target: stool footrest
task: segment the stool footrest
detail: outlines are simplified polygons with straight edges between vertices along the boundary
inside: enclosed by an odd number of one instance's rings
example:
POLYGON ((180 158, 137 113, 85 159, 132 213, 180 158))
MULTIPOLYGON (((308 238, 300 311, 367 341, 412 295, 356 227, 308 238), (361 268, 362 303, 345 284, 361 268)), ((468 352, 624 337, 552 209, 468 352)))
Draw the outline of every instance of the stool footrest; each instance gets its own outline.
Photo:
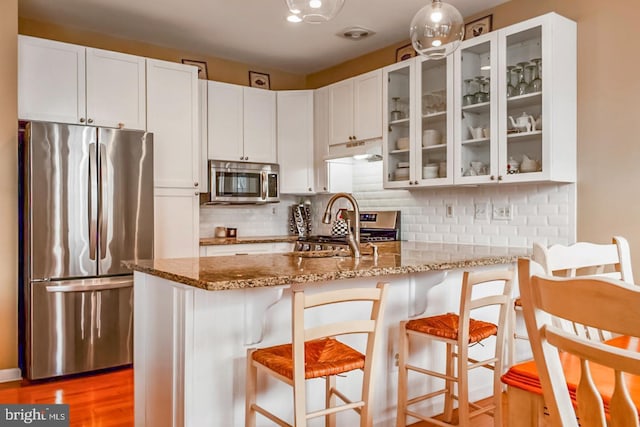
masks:
POLYGON ((364 406, 363 400, 358 402, 350 403, 334 407, 311 412, 306 415, 306 418, 309 419, 325 415, 328 415, 346 410, 352 409, 358 412, 358 409, 364 406))
POLYGON ((259 413, 273 422, 282 427, 292 427, 292 425, 286 422, 280 418, 267 411, 263 408, 256 404, 251 405, 251 406, 253 410, 259 413))
POLYGON ((406 364, 405 367, 406 369, 427 375, 433 376, 442 379, 446 380, 455 381, 457 380, 457 378, 452 376, 448 376, 444 374, 437 372, 429 370, 412 365, 406 364))
MULTIPOLYGON (((331 388, 330 393, 332 395, 334 395, 343 401, 344 403, 349 404, 354 403, 342 393, 338 390, 335 388, 331 388)), ((356 412, 360 414, 361 412, 361 406, 353 408, 356 412)), ((360 403, 364 404, 363 400, 355 403, 360 403)))
POLYGON ((441 390, 436 391, 423 395, 417 396, 411 399, 407 400, 407 405, 412 405, 420 402, 437 396, 440 395, 446 394, 447 389, 443 389, 441 390))

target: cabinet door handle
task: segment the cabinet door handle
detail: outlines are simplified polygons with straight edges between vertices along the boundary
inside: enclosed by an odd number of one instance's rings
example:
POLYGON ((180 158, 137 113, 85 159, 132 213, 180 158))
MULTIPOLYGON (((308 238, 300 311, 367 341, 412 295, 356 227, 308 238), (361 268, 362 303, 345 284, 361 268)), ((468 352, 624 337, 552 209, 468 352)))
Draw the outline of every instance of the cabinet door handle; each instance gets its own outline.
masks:
POLYGON ((502 175, 499 175, 498 177, 498 181, 502 181, 503 178, 502 175))
POLYGON ((327 187, 323 187, 323 190, 326 191, 327 191, 327 187))
POLYGON ((199 183, 198 182, 194 182, 194 187, 198 187, 199 183))
POLYGON ((492 181, 496 179, 495 178, 492 174, 490 177, 491 182, 492 181))
POLYGON ((311 189, 309 186, 308 191, 312 191, 312 187, 311 189))
POLYGON ((245 160, 249 160, 249 157, 247 156, 245 156, 245 160))
POLYGON ((194 196, 199 196, 200 194, 200 193, 196 191, 194 194, 196 195, 194 196))
POLYGON ((84 123, 85 122, 85 118, 81 117, 79 120, 80 123, 84 123))
POLYGON ((241 155, 240 160, 244 160, 244 156, 242 156, 241 155))
POLYGON ((93 123, 93 119, 91 118, 90 118, 86 121, 89 123, 93 123))

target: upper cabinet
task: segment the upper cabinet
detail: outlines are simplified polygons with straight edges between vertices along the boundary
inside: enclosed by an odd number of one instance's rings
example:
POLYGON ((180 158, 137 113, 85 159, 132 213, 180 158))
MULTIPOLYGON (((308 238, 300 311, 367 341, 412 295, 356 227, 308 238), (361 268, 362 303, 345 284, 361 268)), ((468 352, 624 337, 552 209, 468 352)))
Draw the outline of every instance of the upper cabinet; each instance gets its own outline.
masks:
POLYGON ((277 136, 278 158, 280 169, 280 192, 284 194, 309 194, 315 191, 314 184, 314 92, 310 90, 302 90, 298 91, 277 91, 277 136))
POLYGON ((198 189, 200 184, 200 142, 198 132, 198 86, 197 71, 195 67, 178 63, 147 59, 148 130, 154 134, 154 183, 156 187, 198 189))
POLYGON ((242 161, 272 163, 276 163, 276 93, 272 91, 218 82, 208 81, 208 158, 214 160, 242 161))
POLYGON ((384 126, 387 130, 383 138, 384 178, 384 188, 402 188, 413 186, 451 185, 453 181, 453 119, 449 107, 453 102, 453 62, 451 58, 439 61, 431 61, 421 58, 414 58, 383 68, 383 114, 384 126))
POLYGON ((382 138, 382 70, 376 70, 328 86, 329 120, 329 144, 332 145, 378 138, 382 138))
POLYGON ((146 129, 145 88, 145 58, 124 54, 20 35, 18 53, 18 110, 20 119, 51 121, 65 123, 133 129, 146 129))
POLYGON ((454 178, 456 183, 523 182, 551 181, 572 182, 576 181, 576 23, 554 13, 550 13, 464 42, 455 54, 455 83, 459 93, 455 100, 455 125, 456 145, 454 178))

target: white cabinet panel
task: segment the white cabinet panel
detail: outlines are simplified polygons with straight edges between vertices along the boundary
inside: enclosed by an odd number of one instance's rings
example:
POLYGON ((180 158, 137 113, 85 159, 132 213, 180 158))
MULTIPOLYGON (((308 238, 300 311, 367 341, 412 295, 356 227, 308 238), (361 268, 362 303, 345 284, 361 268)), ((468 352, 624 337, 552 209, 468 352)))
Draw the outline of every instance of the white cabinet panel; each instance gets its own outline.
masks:
POLYGON ((208 158, 218 160, 240 161, 244 159, 244 153, 243 142, 244 138, 243 129, 243 90, 242 86, 210 81, 208 81, 208 158))
POLYGON ((262 89, 243 87, 244 105, 244 160, 253 162, 276 163, 277 159, 276 150, 276 94, 275 92, 262 89))
POLYGON ((199 193, 192 189, 169 189, 155 188, 154 258, 166 258, 195 257, 199 256, 199 193))
POLYGON ((382 70, 376 70, 328 86, 329 96, 329 145, 346 143, 352 141, 360 141, 382 137, 382 70))
POLYGON ((329 87, 329 132, 330 136, 329 141, 330 145, 343 143, 352 140, 353 132, 353 120, 354 102, 353 91, 354 83, 351 79, 334 84, 329 87))
POLYGON ((148 130, 154 134, 154 183, 155 187, 194 188, 199 187, 200 171, 199 157, 201 150, 198 137, 198 90, 197 69, 191 66, 170 62, 147 59, 147 78, 148 130))
POLYGON ((278 132, 277 141, 280 170, 280 193, 299 194, 310 193, 314 191, 314 164, 313 159, 314 141, 313 91, 307 90, 303 91, 281 91, 277 93, 277 128, 278 132))
POLYGON ((364 140, 378 138, 382 137, 382 78, 381 69, 358 77, 354 81, 354 135, 357 140, 364 140))
POLYGON ((83 123, 85 119, 85 47, 20 35, 18 39, 18 115, 20 119, 29 120, 38 120, 78 124, 83 123))
POLYGON ((200 184, 199 188, 201 193, 207 193, 209 189, 208 170, 208 128, 207 124, 208 116, 207 100, 208 94, 208 84, 207 80, 198 80, 198 108, 199 130, 200 150, 201 148, 200 159, 200 184))
POLYGON ((132 129, 146 129, 145 69, 145 58, 136 56, 102 50, 86 48, 86 66, 87 122, 91 125, 132 129))
POLYGON ((328 192, 328 175, 327 164, 325 160, 329 153, 328 124, 328 88, 324 87, 314 91, 314 186, 317 193, 328 192))

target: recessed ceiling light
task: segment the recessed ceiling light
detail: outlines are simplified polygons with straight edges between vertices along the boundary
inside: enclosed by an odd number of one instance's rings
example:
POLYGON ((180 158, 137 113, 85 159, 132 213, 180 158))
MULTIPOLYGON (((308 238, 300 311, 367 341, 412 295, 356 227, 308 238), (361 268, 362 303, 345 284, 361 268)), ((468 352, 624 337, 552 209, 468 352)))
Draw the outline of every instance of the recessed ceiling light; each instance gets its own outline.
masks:
POLYGON ((375 33, 374 31, 361 27, 350 27, 344 29, 340 32, 335 35, 352 40, 360 40, 367 37, 374 35, 375 33))
POLYGON ((286 18, 288 22, 297 23, 302 22, 302 19, 297 15, 292 14, 288 16, 286 18))

